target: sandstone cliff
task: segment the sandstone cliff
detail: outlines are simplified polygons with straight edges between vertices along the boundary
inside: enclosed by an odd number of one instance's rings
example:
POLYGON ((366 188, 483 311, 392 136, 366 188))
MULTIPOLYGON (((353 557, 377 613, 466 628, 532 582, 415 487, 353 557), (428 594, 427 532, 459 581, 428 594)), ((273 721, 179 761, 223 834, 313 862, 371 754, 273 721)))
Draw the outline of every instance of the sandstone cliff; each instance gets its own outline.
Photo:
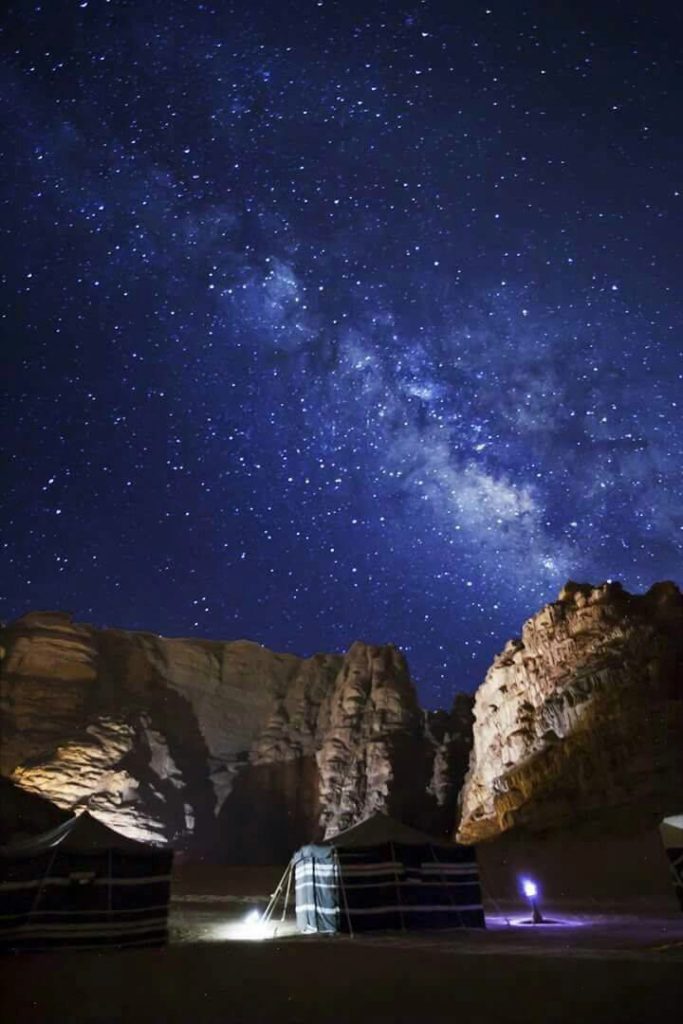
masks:
POLYGON ((681 810, 683 789, 683 597, 673 583, 658 583, 642 596, 629 595, 618 584, 608 583, 598 587, 568 583, 556 600, 524 624, 521 639, 510 641, 493 664, 476 695, 474 711, 474 740, 469 769, 461 797, 462 816, 457 837, 464 842, 478 842, 514 828, 540 832, 569 824, 600 822, 601 827, 633 831, 681 810))
POLYGON ((471 740, 462 726, 463 705, 438 720, 420 711, 403 656, 393 648, 355 643, 346 655, 317 655, 307 659, 273 653, 253 643, 176 639, 78 624, 65 613, 39 612, 27 615, 2 630, 0 672, 0 774, 62 808, 88 807, 113 827, 139 838, 165 841, 232 860, 281 859, 297 844, 344 828, 373 811, 384 810, 421 826, 444 831, 452 828, 458 782, 453 773, 462 772, 471 740))

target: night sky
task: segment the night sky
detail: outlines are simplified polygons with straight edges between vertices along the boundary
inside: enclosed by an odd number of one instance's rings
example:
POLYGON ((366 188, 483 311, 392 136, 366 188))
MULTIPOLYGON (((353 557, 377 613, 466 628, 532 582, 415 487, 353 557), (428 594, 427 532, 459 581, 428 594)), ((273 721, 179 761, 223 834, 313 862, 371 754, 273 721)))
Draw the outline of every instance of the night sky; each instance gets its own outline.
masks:
POLYGON ((496 651, 568 580, 620 579, 630 590, 683 576, 681 285, 683 278, 683 15, 676 3, 417 3, 299 0, 190 3, 169 0, 14 3, 4 16, 2 211, 4 267, 2 545, 0 616, 6 620, 35 608, 62 608, 97 624, 224 639, 248 638, 295 653, 345 649, 354 639, 395 643, 405 651, 425 705, 448 705, 454 690, 475 688, 496 651))

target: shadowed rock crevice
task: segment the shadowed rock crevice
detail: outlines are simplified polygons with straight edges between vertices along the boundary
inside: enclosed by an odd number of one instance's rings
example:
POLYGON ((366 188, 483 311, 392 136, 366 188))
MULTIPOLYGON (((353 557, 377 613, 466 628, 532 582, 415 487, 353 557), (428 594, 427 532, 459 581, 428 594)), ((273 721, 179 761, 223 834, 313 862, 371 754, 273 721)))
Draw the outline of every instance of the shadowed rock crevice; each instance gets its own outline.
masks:
POLYGON ((322 837, 319 822, 319 779, 315 758, 310 755, 289 761, 267 764, 249 764, 237 775, 233 789, 218 815, 212 839, 202 851, 205 855, 227 863, 282 863, 288 859, 293 849, 322 837))

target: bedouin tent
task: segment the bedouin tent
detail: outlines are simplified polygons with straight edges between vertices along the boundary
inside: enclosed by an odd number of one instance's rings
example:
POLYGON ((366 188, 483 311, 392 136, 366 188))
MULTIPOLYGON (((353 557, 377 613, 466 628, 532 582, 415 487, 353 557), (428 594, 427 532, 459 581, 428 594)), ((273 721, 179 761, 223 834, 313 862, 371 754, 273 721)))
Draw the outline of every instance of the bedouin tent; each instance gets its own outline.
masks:
POLYGON ((85 811, 41 836, 0 848, 0 949, 94 948, 162 945, 166 941, 171 872, 173 853, 169 848, 148 845, 119 834, 85 811))
POLYGON ((375 929, 427 929, 469 927, 484 928, 485 924, 475 851, 473 847, 444 843, 382 814, 377 814, 321 843, 304 846, 295 853, 290 866, 294 873, 297 926, 301 932, 356 932, 375 929))
POLYGON ((673 878, 674 887, 682 911, 683 909, 683 815, 677 815, 672 817, 664 818, 660 826, 660 833, 667 855, 673 878))

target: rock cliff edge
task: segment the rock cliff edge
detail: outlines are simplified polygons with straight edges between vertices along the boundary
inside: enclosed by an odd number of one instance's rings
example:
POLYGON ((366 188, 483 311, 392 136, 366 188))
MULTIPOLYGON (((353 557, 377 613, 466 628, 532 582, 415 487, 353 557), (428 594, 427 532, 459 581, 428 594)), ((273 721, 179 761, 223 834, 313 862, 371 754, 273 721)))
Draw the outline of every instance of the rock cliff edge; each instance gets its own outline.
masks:
POLYGON ((629 831, 652 824, 667 814, 681 813, 683 797, 683 596, 672 582, 657 583, 644 595, 630 595, 617 582, 594 586, 569 582, 556 600, 525 623, 521 638, 509 642, 493 664, 475 697, 473 749, 461 800, 460 841, 476 843, 515 828, 539 832, 571 824, 599 822, 602 828, 629 831))

